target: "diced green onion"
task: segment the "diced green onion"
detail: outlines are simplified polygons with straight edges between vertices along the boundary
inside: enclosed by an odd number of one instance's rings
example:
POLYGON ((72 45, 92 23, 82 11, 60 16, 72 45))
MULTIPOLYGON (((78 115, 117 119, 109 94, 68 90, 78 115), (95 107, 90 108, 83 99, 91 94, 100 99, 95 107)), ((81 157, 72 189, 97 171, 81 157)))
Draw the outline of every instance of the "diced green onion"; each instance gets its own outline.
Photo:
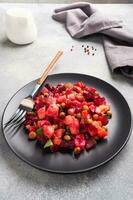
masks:
POLYGON ((45 145, 44 144, 44 149, 49 147, 53 145, 53 143, 51 139, 50 139, 48 140, 47 141, 45 145))
POLYGON ((42 136, 43 134, 43 129, 42 128, 38 128, 36 131, 36 133, 42 136))

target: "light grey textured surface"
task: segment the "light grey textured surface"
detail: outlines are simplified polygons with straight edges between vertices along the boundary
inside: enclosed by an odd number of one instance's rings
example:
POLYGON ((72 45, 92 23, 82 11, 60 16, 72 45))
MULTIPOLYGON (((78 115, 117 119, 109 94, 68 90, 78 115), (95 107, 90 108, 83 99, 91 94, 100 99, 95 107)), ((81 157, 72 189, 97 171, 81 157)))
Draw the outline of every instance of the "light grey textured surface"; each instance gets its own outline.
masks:
MULTIPOLYGON (((56 3, 54 4, 59 3, 57 4, 69 3, 78 2, 79 0, 0 0, 0 2, 11 3, 56 3)), ((116 4, 121 3, 133 3, 133 0, 80 0, 81 1, 86 1, 92 3, 118 3, 116 4)))
MULTIPOLYGON (((0 73, 1 77, 0 82, 0 91, 1 95, 0 102, 0 114, 2 114, 4 107, 12 94, 25 84, 30 81, 38 77, 47 63, 54 55, 58 49, 63 49, 64 54, 54 69, 53 73, 70 72, 74 72, 88 74, 101 78, 115 86, 122 93, 129 103, 132 113, 133 111, 133 82, 120 75, 112 75, 107 63, 105 57, 102 45, 102 41, 100 37, 89 37, 88 39, 74 40, 70 37, 61 24, 54 21, 51 18, 52 10, 58 5, 40 5, 36 4, 20 5, 16 5, 0 4, 0 21, 1 25, 0 32, 0 73), (5 36, 4 15, 6 9, 14 6, 27 7, 32 10, 38 30, 38 38, 33 44, 25 46, 17 46, 10 43, 5 36), (81 46, 83 44, 87 44, 92 45, 97 48, 96 56, 88 56, 83 53, 81 46), (70 49, 73 44, 76 49, 70 53, 70 49)), ((9 148, 4 139, 1 132, 0 137, 0 200, 60 200, 66 200, 70 199, 77 200, 108 200, 106 199, 113 200, 133 200, 133 138, 132 134, 128 143, 122 152, 113 160, 104 166, 87 173, 74 175, 60 175, 47 173, 33 168, 16 157, 9 148)), ((117 14, 133 17, 133 5, 97 5, 105 12, 114 12, 117 14)))

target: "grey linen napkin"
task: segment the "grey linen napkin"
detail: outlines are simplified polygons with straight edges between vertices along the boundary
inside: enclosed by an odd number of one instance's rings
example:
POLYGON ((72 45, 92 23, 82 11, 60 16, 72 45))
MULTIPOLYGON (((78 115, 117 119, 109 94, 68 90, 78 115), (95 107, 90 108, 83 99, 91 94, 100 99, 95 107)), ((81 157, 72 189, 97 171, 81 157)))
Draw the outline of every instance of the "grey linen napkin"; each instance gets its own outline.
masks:
POLYGON ((107 59, 112 71, 121 71, 122 74, 133 79, 133 28, 132 23, 127 21, 125 22, 120 19, 117 19, 114 17, 103 13, 98 10, 95 5, 85 2, 77 2, 79 3, 74 3, 54 10, 53 19, 65 24, 66 28, 70 35, 74 38, 82 38, 82 37, 91 35, 96 33, 103 34, 103 40, 105 52, 107 59))

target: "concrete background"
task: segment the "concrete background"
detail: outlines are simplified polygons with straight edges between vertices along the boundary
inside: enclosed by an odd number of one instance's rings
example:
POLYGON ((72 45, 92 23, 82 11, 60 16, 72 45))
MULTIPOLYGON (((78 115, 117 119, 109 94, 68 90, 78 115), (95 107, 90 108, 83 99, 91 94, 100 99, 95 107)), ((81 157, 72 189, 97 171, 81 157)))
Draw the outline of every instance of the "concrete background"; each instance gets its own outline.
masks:
POLYGON ((61 3, 59 4, 64 3, 69 3, 81 1, 87 1, 93 3, 133 3, 133 0, 0 0, 0 2, 5 2, 12 3, 10 2, 15 3, 61 3))
MULTIPOLYGON (((51 16, 54 8, 60 5, 38 4, 16 4, 0 4, 0 18, 1 20, 0 37, 0 92, 1 96, 0 101, 0 121, 3 110, 8 101, 15 92, 28 82, 39 77, 42 71, 49 61, 55 54, 58 49, 63 49, 64 53, 53 72, 54 73, 71 72, 89 74, 100 78, 110 83, 120 91, 126 99, 133 114, 133 81, 129 80, 121 75, 117 74, 112 74, 107 63, 105 56, 101 38, 97 36, 93 36, 80 40, 76 40, 72 39, 61 24, 52 20, 51 16), (24 46, 17 46, 8 41, 5 32, 4 14, 7 8, 22 7, 31 9, 38 29, 38 38, 34 43, 24 46), (81 50, 81 44, 87 44, 92 45, 97 48, 96 56, 86 56, 81 50), (75 51, 69 52, 72 45, 76 47, 75 51)), ((68 199, 77 200, 133 200, 133 133, 126 146, 118 156, 107 164, 106 165, 94 170, 83 174, 67 175, 52 174, 38 170, 21 161, 10 149, 4 139, 0 129, 0 200, 70 200, 68 199)), ((105 12, 115 13, 122 17, 131 18, 133 17, 133 5, 97 5, 99 9, 105 12)))

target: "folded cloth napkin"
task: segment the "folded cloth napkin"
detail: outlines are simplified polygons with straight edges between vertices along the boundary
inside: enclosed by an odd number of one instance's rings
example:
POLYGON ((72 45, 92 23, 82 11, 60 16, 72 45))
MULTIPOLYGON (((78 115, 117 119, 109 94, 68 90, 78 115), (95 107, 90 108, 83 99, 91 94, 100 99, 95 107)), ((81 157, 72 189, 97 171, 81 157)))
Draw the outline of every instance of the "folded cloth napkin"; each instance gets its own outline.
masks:
POLYGON ((66 28, 70 35, 74 38, 82 38, 82 37, 91 35, 97 33, 103 34, 103 40, 105 52, 107 59, 112 71, 121 71, 122 74, 133 79, 133 25, 132 27, 133 20, 128 22, 129 21, 124 21, 120 19, 116 19, 116 17, 111 16, 99 11, 95 5, 85 2, 77 2, 79 3, 74 3, 54 10, 53 19, 65 24, 66 28))

